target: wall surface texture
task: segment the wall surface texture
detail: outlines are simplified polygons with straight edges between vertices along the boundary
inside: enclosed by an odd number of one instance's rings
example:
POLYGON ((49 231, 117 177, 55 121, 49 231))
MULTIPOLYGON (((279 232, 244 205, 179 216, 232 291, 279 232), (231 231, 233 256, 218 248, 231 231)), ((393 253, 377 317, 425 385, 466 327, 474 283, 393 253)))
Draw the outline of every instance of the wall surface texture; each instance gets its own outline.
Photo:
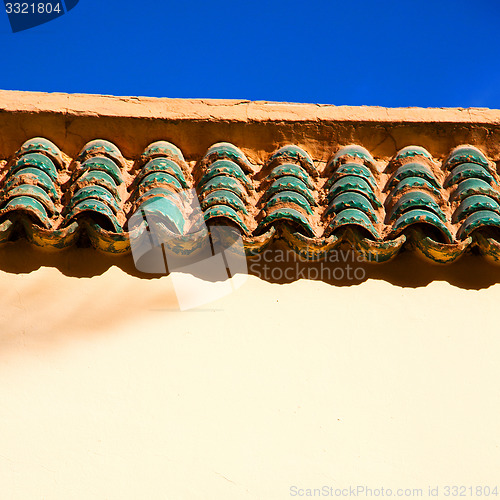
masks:
POLYGON ((0 348, 0 484, 3 499, 165 498, 172 499, 289 499, 292 485, 302 488, 365 486, 373 488, 424 488, 449 485, 490 485, 499 479, 500 456, 499 333, 497 324, 500 284, 473 291, 440 280, 418 287, 397 286, 376 278, 344 288, 305 279, 285 285, 268 283, 252 276, 237 292, 193 311, 179 312, 170 276, 150 281, 133 277, 115 266, 94 277, 73 277, 51 266, 17 274, 16 266, 0 274, 0 348))
POLYGON ((212 144, 221 141, 237 144, 252 162, 262 162, 278 147, 290 141, 308 151, 316 162, 326 162, 339 144, 360 143, 376 157, 389 158, 401 148, 410 144, 417 144, 426 148, 435 157, 443 157, 458 144, 469 143, 482 148, 487 155, 496 161, 500 161, 500 110, 473 108, 451 108, 447 109, 360 107, 224 100, 197 100, 137 97, 98 96, 5 91, 0 91, 0 126, 2 133, 0 144, 0 158, 12 154, 24 140, 38 136, 47 137, 70 156, 75 156, 86 142, 101 137, 115 143, 126 157, 138 156, 152 140, 171 140, 182 150, 187 160, 199 159, 212 144))

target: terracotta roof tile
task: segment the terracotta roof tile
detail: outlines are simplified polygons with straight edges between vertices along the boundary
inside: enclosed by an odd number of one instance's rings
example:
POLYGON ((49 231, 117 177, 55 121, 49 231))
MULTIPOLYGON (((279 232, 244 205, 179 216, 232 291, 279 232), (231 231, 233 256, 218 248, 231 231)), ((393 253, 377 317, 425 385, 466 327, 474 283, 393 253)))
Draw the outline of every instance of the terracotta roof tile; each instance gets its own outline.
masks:
POLYGON ((252 163, 237 145, 223 142, 212 145, 203 156, 188 164, 179 148, 167 141, 154 141, 136 158, 125 158, 115 144, 99 138, 88 142, 74 158, 70 158, 48 139, 32 138, 21 145, 4 164, 0 205, 0 242, 5 242, 21 231, 33 244, 54 248, 62 248, 87 241, 100 250, 112 253, 129 252, 130 246, 127 221, 136 210, 146 206, 165 219, 170 230, 183 232, 187 214, 173 201, 172 195, 194 187, 198 194, 205 221, 209 224, 221 222, 240 228, 248 253, 259 252, 275 239, 284 239, 298 252, 309 257, 318 257, 346 241, 371 260, 386 261, 405 248, 412 248, 436 262, 451 262, 473 247, 495 259, 500 260, 500 196, 496 166, 480 149, 470 145, 457 145, 441 163, 431 156, 430 152, 418 145, 403 148, 388 161, 377 161, 362 145, 332 146, 331 160, 318 165, 303 148, 290 143, 271 154, 263 164, 252 163))

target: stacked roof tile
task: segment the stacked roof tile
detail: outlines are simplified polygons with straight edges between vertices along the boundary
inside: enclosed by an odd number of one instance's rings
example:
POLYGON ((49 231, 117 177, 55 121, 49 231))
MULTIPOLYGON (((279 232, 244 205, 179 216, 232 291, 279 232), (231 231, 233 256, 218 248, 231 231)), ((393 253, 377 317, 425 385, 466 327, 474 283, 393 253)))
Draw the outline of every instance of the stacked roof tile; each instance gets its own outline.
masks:
POLYGON ((286 145, 271 154, 263 165, 252 164, 236 144, 218 143, 209 148, 204 156, 188 164, 179 148, 166 141, 157 141, 148 146, 138 158, 126 159, 115 145, 105 140, 96 139, 83 146, 76 158, 70 159, 46 138, 34 138, 25 142, 5 163, 1 185, 0 212, 0 243, 23 235, 36 245, 55 248, 88 243, 105 252, 122 253, 130 251, 129 219, 139 208, 146 209, 163 221, 167 231, 182 235, 186 229, 187 214, 178 201, 179 194, 192 188, 196 189, 206 224, 226 224, 240 229, 248 254, 257 253, 279 238, 301 255, 311 258, 320 258, 339 245, 348 243, 369 260, 387 261, 406 248, 411 248, 435 262, 452 262, 467 251, 475 250, 500 261, 500 196, 496 166, 477 147, 459 144, 441 163, 420 145, 404 147, 389 162, 378 161, 361 145, 332 146, 332 157, 325 167, 316 163, 307 152, 296 145, 286 145))

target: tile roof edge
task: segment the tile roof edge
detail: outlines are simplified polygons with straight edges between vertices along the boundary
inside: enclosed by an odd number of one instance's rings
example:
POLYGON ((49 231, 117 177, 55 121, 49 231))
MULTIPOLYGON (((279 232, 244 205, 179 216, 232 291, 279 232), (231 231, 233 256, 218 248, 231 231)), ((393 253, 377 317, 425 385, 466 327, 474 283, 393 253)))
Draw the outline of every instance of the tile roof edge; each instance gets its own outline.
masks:
POLYGON ((62 114, 82 117, 91 116, 199 121, 264 122, 343 122, 358 123, 367 122, 390 123, 447 123, 500 125, 500 110, 484 108, 389 108, 374 106, 337 106, 329 104, 315 104, 241 100, 167 98, 55 93, 0 90, 0 112, 19 113, 41 113, 62 114))

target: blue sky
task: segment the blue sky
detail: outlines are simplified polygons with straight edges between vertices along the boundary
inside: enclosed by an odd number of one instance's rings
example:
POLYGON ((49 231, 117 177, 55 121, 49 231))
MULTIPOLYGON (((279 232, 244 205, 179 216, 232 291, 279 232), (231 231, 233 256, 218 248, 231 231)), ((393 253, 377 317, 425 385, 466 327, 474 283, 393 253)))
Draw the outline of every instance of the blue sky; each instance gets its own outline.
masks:
POLYGON ((0 11, 0 85, 1 89, 202 98, 227 98, 360 105, 446 107, 481 107, 500 108, 500 0, 399 0, 289 1, 215 1, 207 2, 185 1, 81 0, 72 11, 51 22, 24 32, 11 34, 6 13, 0 11))

